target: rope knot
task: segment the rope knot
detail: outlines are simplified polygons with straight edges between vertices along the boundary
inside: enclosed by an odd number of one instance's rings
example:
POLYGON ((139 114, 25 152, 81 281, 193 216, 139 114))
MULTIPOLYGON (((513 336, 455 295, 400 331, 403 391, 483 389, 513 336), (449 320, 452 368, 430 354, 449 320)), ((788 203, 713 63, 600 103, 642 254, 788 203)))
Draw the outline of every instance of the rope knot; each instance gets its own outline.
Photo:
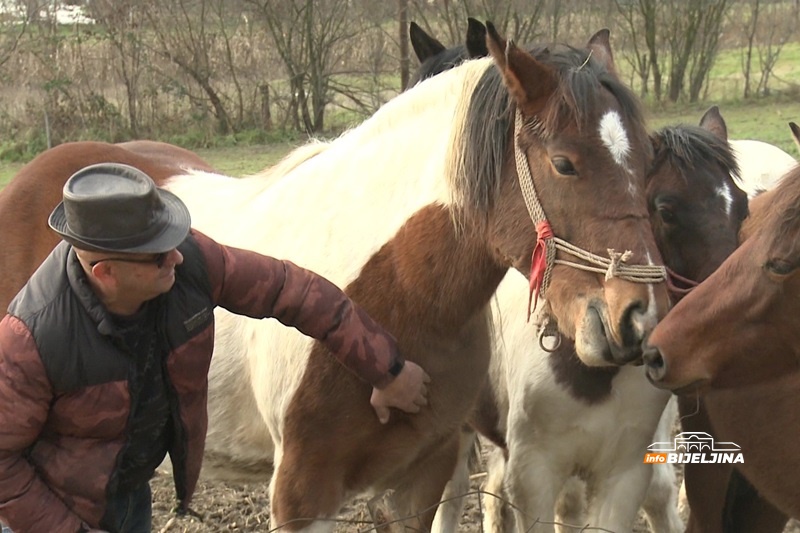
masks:
POLYGON ((613 249, 609 248, 607 250, 610 260, 608 267, 605 274, 605 281, 607 281, 618 276, 618 270, 622 263, 626 262, 633 253, 629 250, 621 253, 617 252, 613 249))

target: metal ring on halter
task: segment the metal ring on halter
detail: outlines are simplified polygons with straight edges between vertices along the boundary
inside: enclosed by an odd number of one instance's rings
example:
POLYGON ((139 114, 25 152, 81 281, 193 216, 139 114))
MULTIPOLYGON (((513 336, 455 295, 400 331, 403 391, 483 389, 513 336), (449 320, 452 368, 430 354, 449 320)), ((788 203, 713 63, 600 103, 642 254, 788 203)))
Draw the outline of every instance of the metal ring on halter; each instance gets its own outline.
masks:
POLYGON ((562 340, 560 331, 556 330, 554 335, 547 332, 546 328, 542 329, 539 335, 539 344, 542 349, 546 352, 551 353, 555 352, 561 346, 562 340), (545 337, 555 337, 556 339, 555 345, 551 348, 545 347, 544 341, 545 337))

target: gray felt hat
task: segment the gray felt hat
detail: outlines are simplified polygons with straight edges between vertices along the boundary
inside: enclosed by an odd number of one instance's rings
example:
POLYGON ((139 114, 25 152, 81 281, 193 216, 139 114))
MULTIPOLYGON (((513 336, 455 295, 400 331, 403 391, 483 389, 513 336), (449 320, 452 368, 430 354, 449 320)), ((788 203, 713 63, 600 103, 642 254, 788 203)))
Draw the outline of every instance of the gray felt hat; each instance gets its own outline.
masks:
POLYGON ((75 173, 64 185, 63 200, 50 215, 49 224, 62 238, 77 248, 93 251, 105 251, 125 253, 160 253, 174 249, 185 239, 189 231, 191 220, 187 207, 176 195, 156 187, 152 179, 143 172, 131 166, 112 163, 104 163, 89 166, 75 173))

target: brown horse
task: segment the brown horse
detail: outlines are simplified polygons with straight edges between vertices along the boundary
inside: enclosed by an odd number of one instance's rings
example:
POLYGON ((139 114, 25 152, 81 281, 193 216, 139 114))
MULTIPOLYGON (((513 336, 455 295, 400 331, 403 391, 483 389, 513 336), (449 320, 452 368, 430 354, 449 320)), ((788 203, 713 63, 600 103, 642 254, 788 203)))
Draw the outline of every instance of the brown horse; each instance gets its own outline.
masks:
MULTIPOLYGON (((761 497, 733 465, 725 463, 688 463, 684 465, 684 484, 690 510, 686 533, 724 533, 757 531, 761 533, 779 533, 787 519, 761 497)), ((717 395, 712 393, 702 398, 692 395, 677 396, 682 431, 714 434, 714 414, 730 402, 718 400, 717 395)), ((737 160, 744 163, 743 172, 737 183, 752 184, 761 182, 763 174, 762 169, 753 160, 747 159, 748 150, 742 150, 742 143, 754 141, 738 141, 737 160)), ((720 137, 727 138, 727 127, 717 107, 713 107, 706 112, 703 118, 720 137)), ((755 206, 761 201, 755 200, 755 206)))
POLYGON ((0 192, 0 262, 0 309, 4 312, 13 297, 59 241, 59 237, 47 227, 47 216, 61 199, 63 185, 73 173, 88 165, 104 162, 124 163, 136 167, 150 175, 159 184, 171 176, 184 173, 189 169, 212 171, 212 167, 193 152, 167 143, 141 140, 115 144, 96 142, 70 142, 55 147, 44 152, 25 165, 0 192))
POLYGON ((751 203, 751 214, 742 229, 743 244, 711 276, 678 304, 650 335, 645 359, 648 376, 655 385, 689 396, 702 394, 707 415, 717 439, 736 443, 741 447, 744 463, 735 466, 769 504, 765 513, 773 527, 779 527, 787 515, 800 519, 800 462, 794 445, 800 437, 800 414, 795 405, 800 385, 798 358, 800 354, 800 270, 800 166, 789 172, 778 187, 755 198, 751 203))

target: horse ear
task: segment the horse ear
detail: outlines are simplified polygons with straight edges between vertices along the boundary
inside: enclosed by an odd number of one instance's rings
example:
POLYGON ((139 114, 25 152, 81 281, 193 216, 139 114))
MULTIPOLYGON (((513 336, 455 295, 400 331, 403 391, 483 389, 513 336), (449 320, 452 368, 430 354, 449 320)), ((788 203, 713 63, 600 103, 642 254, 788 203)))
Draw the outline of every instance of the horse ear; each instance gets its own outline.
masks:
POLYGON ((799 148, 797 149, 800 150, 800 128, 797 124, 793 122, 789 122, 789 125, 795 145, 799 148))
POLYGON ((606 29, 601 29, 592 36, 587 45, 587 49, 592 52, 592 56, 604 66, 606 70, 616 76, 617 73, 610 44, 610 30, 606 29))
POLYGON ((707 110, 700 121, 700 126, 715 135, 720 139, 724 141, 728 140, 727 126, 721 114, 718 106, 714 105, 707 110))
POLYGON ((489 52, 486 43, 486 35, 487 31, 485 25, 470 16, 468 19, 468 26, 466 38, 466 46, 469 59, 485 57, 489 55, 489 52))
POLYGON ((411 44, 420 63, 433 56, 444 51, 446 49, 444 45, 436 39, 427 34, 419 25, 412 21, 409 26, 409 33, 411 44))
POLYGON ((486 45, 504 79, 505 84, 509 92, 525 115, 533 115, 545 106, 548 98, 557 90, 558 81, 552 70, 536 60, 533 56, 520 49, 511 41, 507 41, 500 36, 492 23, 487 21, 486 25, 487 31, 486 45))

